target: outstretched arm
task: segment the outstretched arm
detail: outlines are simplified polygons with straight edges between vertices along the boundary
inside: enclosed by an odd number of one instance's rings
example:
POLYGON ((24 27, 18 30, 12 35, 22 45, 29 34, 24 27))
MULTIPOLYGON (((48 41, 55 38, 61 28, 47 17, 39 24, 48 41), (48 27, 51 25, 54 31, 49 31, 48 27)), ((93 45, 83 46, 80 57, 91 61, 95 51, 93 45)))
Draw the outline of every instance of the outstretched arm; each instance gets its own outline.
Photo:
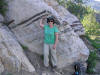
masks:
POLYGON ((41 19, 40 22, 40 27, 43 28, 44 28, 43 21, 43 19, 41 19))

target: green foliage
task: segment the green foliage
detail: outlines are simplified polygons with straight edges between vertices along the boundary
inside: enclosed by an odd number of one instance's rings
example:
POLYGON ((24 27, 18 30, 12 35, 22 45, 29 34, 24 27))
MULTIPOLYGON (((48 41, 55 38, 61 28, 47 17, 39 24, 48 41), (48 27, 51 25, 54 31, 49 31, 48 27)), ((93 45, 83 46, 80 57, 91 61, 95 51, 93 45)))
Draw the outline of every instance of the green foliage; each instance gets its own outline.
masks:
POLYGON ((66 8, 72 13, 78 17, 80 19, 82 19, 84 15, 88 13, 88 11, 86 7, 82 6, 82 4, 77 4, 73 2, 69 1, 66 3, 66 8))
POLYGON ((91 50, 89 57, 87 61, 88 65, 87 69, 87 73, 94 73, 94 70, 92 69, 94 69, 96 65, 96 61, 97 57, 96 50, 92 51, 91 50))
POLYGON ((57 2, 61 5, 65 6, 66 5, 66 1, 64 0, 57 0, 57 2))
POLYGON ((82 21, 82 23, 85 29, 86 34, 89 35, 98 35, 100 27, 99 23, 95 21, 97 20, 96 19, 93 13, 87 15, 85 15, 82 21))
POLYGON ((75 0, 75 2, 79 3, 83 3, 83 0, 75 0))
POLYGON ((100 40, 97 39, 94 40, 90 39, 91 38, 87 35, 84 36, 90 41, 92 46, 97 49, 100 48, 100 44, 96 43, 97 40, 100 41, 100 40))
POLYGON ((5 14, 7 10, 7 2, 4 0, 0 0, 0 12, 4 17, 5 15, 5 14))
POLYGON ((64 6, 66 8, 73 14, 77 16, 80 20, 83 19, 84 15, 92 12, 93 11, 90 7, 86 7, 82 5, 83 1, 84 0, 73 0, 75 1, 68 0, 67 2, 64 0, 59 0, 61 1, 57 0, 59 4, 64 6))
POLYGON ((80 4, 78 3, 83 4, 87 2, 91 0, 75 0, 73 1, 77 3, 80 4))

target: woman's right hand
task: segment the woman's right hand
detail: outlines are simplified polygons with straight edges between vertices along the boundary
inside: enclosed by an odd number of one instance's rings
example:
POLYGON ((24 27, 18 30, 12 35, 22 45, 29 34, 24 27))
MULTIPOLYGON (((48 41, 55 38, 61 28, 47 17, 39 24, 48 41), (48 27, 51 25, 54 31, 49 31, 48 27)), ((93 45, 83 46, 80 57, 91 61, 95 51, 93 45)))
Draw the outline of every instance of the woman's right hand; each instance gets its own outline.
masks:
POLYGON ((44 21, 45 17, 42 17, 41 21, 40 19, 40 27, 43 28, 44 28, 43 19, 44 21))

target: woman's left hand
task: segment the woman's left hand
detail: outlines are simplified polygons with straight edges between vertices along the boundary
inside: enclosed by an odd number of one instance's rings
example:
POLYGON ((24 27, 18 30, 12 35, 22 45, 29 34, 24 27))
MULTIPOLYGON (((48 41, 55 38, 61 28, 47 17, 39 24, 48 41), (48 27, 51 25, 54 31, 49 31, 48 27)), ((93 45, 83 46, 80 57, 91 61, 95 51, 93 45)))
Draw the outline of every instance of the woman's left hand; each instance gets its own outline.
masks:
POLYGON ((56 44, 54 44, 53 47, 53 49, 56 49, 56 44))

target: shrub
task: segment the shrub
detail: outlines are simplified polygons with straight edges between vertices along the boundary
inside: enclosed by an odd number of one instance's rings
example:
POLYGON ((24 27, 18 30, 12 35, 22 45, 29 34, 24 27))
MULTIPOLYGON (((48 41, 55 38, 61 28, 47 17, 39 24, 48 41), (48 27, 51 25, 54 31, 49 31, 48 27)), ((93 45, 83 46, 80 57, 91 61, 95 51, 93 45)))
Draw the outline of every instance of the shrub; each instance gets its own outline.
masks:
POLYGON ((82 21, 82 23, 85 29, 86 34, 89 35, 98 35, 100 33, 99 29, 100 29, 99 23, 97 22, 96 21, 96 17, 95 19, 94 13, 89 14, 85 15, 82 21))
POLYGON ((80 19, 82 19, 84 15, 88 13, 87 9, 85 9, 87 8, 81 5, 83 4, 77 4, 73 2, 69 1, 66 3, 66 8, 72 13, 78 17, 80 19))
POLYGON ((91 50, 89 57, 87 61, 88 66, 87 67, 87 73, 94 73, 94 70, 92 69, 94 69, 96 65, 96 61, 97 57, 96 50, 92 51, 91 50))

